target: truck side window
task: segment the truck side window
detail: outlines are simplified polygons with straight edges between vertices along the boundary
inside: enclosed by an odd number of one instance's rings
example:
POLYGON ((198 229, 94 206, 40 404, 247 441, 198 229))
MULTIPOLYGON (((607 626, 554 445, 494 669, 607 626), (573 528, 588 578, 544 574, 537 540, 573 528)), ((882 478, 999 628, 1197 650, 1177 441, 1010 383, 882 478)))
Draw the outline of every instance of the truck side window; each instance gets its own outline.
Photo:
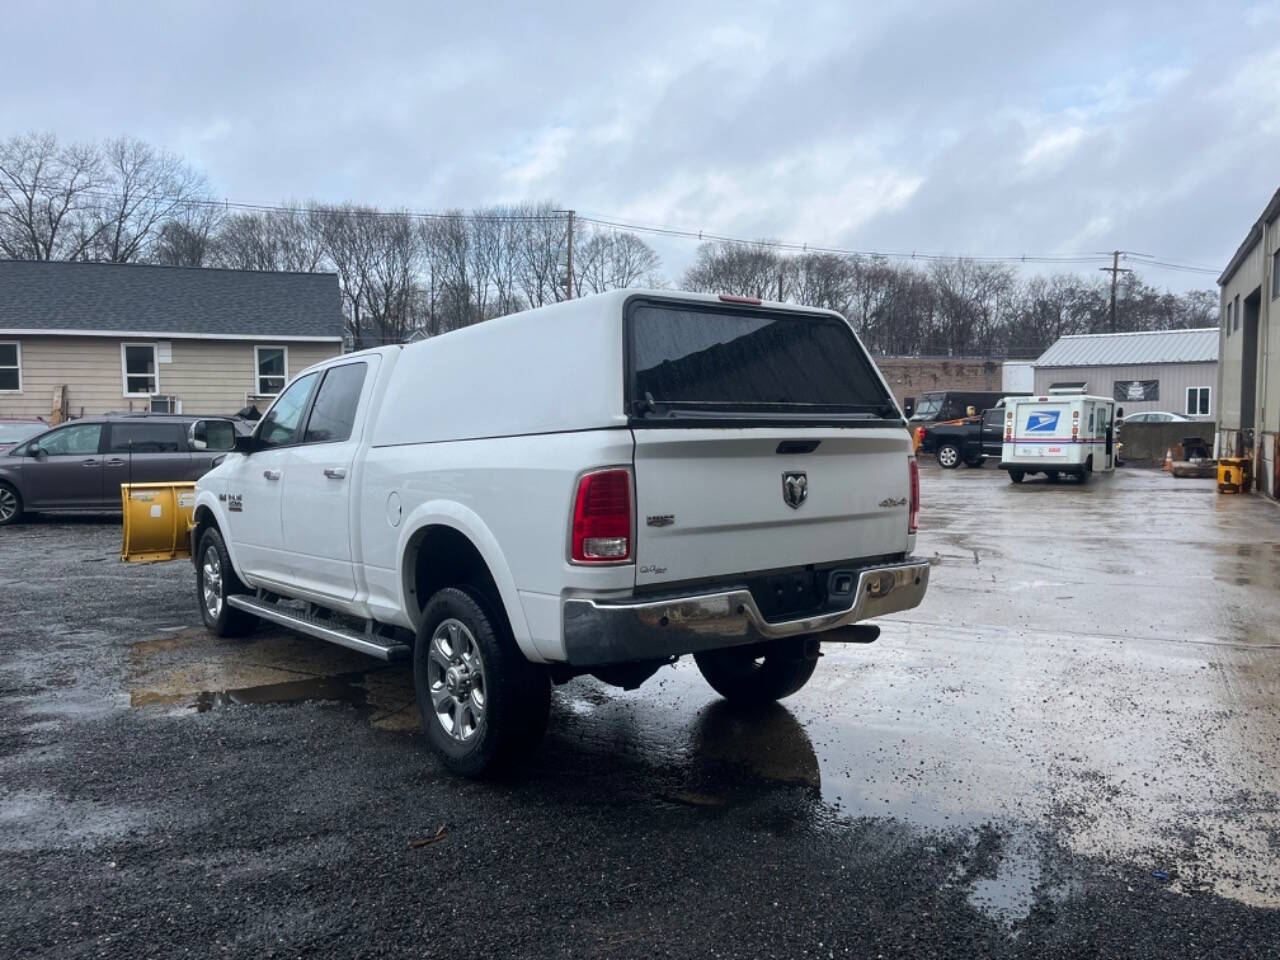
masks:
POLYGON ((339 442, 349 439, 354 423, 367 368, 365 363, 353 363, 330 368, 325 374, 306 426, 303 442, 339 442))
POLYGON ((264 447, 272 447, 288 444, 293 442, 313 387, 317 379, 317 374, 312 373, 298 379, 286 389, 263 419, 258 431, 259 440, 264 447))

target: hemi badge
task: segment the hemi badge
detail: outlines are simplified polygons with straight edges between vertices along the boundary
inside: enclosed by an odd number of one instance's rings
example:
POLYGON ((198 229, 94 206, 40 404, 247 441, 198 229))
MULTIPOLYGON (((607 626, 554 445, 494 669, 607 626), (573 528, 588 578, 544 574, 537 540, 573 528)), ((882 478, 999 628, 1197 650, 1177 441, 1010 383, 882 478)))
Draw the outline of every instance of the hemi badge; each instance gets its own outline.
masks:
POLYGON ((674 515, 654 515, 646 517, 646 522, 648 526, 657 527, 663 527, 673 525, 675 520, 674 515))

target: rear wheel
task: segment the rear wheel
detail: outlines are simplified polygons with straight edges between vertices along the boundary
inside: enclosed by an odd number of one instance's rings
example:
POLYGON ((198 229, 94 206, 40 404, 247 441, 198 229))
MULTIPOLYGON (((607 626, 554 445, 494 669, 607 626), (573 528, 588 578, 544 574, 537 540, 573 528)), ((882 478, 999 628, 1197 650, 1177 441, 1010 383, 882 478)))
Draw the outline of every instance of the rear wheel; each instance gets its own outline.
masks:
POLYGON ((550 678, 545 670, 529 662, 520 651, 505 622, 492 608, 481 592, 468 587, 448 587, 437 592, 428 603, 420 625, 414 651, 414 682, 424 730, 434 751, 451 772, 473 777, 502 772, 526 758, 546 731, 550 701, 550 678))
POLYGON ((236 575, 221 535, 215 527, 208 527, 200 538, 196 571, 196 590, 203 620, 207 629, 221 637, 243 636, 255 628, 258 619, 251 614, 233 607, 226 603, 228 596, 250 592, 236 575))
POLYGON ((1025 475, 1023 471, 1012 469, 1008 471, 1011 482, 1015 484, 1019 484, 1023 482, 1025 475))
POLYGON ((695 654, 695 660, 700 671, 711 687, 728 701, 747 704, 761 704, 781 699, 798 691, 807 683, 816 668, 819 640, 815 635, 756 645, 711 651, 695 654))
POLYGON ((939 447, 936 454, 936 459, 940 466, 947 469, 953 469, 957 468, 960 462, 961 458, 959 449, 955 445, 947 443, 939 447))
POLYGON ((0 527, 17 522, 21 517, 23 512, 23 506, 21 497, 17 490, 8 484, 0 482, 0 527))
POLYGON ((964 461, 965 465, 970 468, 982 468, 985 459, 980 455, 967 457, 964 461))
POLYGON ((1060 476, 1058 471, 1055 470, 1046 472, 1047 479, 1049 483, 1058 483, 1060 476))

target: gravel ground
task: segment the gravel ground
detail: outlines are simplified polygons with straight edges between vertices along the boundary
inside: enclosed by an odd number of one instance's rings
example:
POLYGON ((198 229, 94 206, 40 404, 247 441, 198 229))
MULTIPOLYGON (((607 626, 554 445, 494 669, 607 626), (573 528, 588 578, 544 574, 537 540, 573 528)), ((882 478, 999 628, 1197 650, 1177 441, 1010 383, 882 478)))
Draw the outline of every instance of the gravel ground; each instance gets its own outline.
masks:
POLYGON ((727 708, 684 662, 628 694, 582 679, 557 690, 551 733, 523 777, 501 784, 475 784, 447 776, 422 747, 407 671, 267 628, 245 641, 218 641, 198 629, 190 565, 121 566, 118 524, 106 519, 36 521, 0 531, 0 957, 228 956, 1259 957, 1280 957, 1280 602, 1280 510, 1255 498, 1216 497, 1210 483, 1126 470, 1087 486, 1010 483, 994 470, 925 471, 922 552, 937 563, 924 606, 883 622, 883 638, 871 647, 828 648, 811 685, 781 705, 751 716, 727 708))

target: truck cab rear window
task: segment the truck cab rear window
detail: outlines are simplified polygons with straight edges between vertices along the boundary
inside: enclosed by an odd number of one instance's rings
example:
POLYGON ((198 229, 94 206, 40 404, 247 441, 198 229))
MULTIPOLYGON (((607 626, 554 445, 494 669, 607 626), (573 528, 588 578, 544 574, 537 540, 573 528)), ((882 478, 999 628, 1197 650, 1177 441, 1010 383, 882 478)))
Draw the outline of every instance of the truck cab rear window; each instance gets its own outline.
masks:
POLYGON ((825 314, 802 314, 639 302, 630 308, 628 319, 631 415, 642 418, 704 418, 865 419, 898 418, 897 409, 846 322, 825 314))

